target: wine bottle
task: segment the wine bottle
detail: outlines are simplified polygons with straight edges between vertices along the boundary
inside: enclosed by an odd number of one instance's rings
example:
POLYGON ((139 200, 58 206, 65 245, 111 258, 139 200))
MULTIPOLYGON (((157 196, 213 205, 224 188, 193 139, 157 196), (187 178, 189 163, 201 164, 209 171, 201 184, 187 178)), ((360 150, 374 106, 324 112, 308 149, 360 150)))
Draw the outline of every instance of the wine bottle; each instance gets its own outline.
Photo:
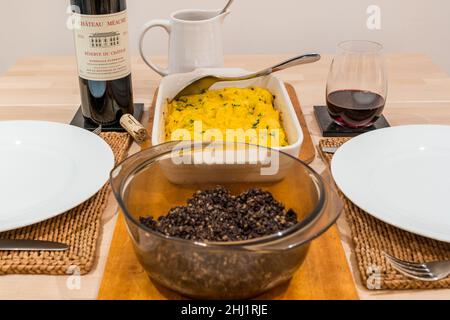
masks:
POLYGON ((109 125, 118 123, 123 114, 134 114, 129 44, 128 23, 126 0, 71 0, 72 17, 75 40, 82 108, 82 112, 84 117, 102 125, 109 125))

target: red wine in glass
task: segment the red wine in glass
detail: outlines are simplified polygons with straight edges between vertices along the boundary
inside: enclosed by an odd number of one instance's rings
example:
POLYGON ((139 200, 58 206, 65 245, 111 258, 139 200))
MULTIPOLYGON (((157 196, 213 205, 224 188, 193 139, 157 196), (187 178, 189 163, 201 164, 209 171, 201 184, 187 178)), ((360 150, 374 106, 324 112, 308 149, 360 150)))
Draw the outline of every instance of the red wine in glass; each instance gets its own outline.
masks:
POLYGON ((345 89, 343 90, 338 90, 327 94, 327 100, 328 112, 335 122, 343 126, 354 128, 361 128, 368 127, 374 124, 382 114, 386 101, 382 96, 376 93, 369 91, 349 89, 345 89))
POLYGON ((369 41, 346 41, 339 44, 338 51, 333 60, 330 70, 327 82, 326 97, 329 115, 338 125, 350 128, 364 128, 373 125, 381 115, 385 106, 387 97, 387 74, 386 74, 384 57, 382 53, 383 48, 381 44, 369 41))

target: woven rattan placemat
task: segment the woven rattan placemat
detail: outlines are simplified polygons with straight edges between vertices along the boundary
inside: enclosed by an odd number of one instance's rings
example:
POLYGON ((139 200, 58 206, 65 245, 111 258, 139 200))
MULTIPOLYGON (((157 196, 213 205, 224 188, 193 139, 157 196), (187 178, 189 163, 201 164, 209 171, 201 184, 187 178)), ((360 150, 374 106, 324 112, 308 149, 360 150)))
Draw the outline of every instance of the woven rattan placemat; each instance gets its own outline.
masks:
MULTIPOLYGON (((371 216, 360 209, 341 193, 340 194, 345 206, 345 215, 350 228, 358 267, 363 283, 371 290, 382 289, 427 289, 450 288, 450 277, 436 282, 427 282, 414 280, 406 277, 392 268, 384 257, 383 252, 389 253, 401 259, 418 262, 450 259, 450 244, 419 236, 402 230, 381 221, 371 216)), ((320 141, 320 147, 339 147, 349 139, 347 138, 329 138, 320 141)), ((332 158, 331 154, 322 153, 322 157, 326 160, 329 165, 332 158)))
MULTIPOLYGON (((88 273, 94 265, 98 241, 100 234, 101 220, 110 192, 110 187, 107 183, 97 194, 79 206, 59 216, 37 224, 16 230, 0 233, 0 239, 30 239, 62 242, 69 245, 70 249, 64 252, 31 252, 27 251, 23 252, 0 251, 0 274, 41 274, 62 275, 77 272, 84 274, 88 273)), ((131 141, 127 133, 102 133, 102 137, 112 148, 117 163, 126 156, 131 141)))

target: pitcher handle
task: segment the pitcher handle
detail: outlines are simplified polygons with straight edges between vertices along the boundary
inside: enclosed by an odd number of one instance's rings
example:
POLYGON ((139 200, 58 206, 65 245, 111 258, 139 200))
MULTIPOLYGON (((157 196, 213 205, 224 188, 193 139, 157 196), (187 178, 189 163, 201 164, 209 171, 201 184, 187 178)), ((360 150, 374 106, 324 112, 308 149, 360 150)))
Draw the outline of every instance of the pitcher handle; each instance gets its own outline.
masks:
POLYGON ((166 76, 169 74, 169 70, 158 66, 148 59, 146 57, 144 53, 143 46, 144 39, 147 32, 151 29, 156 27, 160 27, 164 29, 169 35, 170 37, 171 29, 171 24, 169 20, 165 20, 157 19, 159 20, 154 20, 150 21, 144 25, 143 30, 140 37, 139 44, 139 48, 140 54, 145 63, 152 69, 156 72, 160 74, 162 76, 166 76))

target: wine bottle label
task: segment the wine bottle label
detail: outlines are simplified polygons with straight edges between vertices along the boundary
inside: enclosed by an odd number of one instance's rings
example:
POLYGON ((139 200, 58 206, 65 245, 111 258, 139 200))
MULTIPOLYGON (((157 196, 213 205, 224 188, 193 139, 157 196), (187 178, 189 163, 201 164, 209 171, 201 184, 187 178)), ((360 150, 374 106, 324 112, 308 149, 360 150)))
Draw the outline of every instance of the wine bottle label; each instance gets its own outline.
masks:
POLYGON ((128 76, 131 72, 129 45, 128 22, 127 10, 118 13, 103 15, 85 15, 73 13, 75 39, 79 76, 85 80, 108 81, 119 79, 128 76))

